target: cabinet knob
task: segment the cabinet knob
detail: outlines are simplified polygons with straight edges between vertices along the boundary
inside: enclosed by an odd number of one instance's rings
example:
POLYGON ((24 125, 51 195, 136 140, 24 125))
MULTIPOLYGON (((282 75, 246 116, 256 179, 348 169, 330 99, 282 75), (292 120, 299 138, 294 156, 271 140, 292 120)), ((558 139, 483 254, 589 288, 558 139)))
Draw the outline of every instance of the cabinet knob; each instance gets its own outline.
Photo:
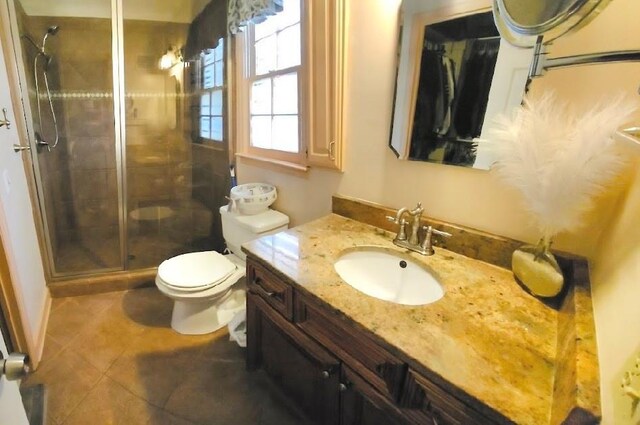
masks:
POLYGON ((340 383, 339 386, 339 391, 342 392, 343 392, 349 389, 349 383, 340 383))
POLYGON ((327 379, 331 376, 331 372, 329 370, 325 370, 321 372, 321 375, 323 379, 327 379))

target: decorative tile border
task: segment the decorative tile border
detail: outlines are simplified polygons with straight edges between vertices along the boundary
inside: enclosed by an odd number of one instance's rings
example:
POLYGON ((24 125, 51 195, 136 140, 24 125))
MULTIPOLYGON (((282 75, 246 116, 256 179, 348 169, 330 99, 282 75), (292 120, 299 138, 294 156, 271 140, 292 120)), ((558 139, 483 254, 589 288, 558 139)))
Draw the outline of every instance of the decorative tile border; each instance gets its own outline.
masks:
MULTIPOLYGON (((113 98, 113 92, 96 92, 80 91, 76 92, 72 91, 51 91, 51 99, 109 99, 113 98)), ((175 93, 153 92, 129 92, 125 94, 125 98, 135 99, 136 98, 168 98, 172 99, 179 98, 188 98, 197 96, 199 93, 175 93)), ((40 92, 40 99, 47 99, 47 93, 45 92, 40 92)), ((29 94, 33 96, 36 94, 35 90, 29 90, 29 94)))

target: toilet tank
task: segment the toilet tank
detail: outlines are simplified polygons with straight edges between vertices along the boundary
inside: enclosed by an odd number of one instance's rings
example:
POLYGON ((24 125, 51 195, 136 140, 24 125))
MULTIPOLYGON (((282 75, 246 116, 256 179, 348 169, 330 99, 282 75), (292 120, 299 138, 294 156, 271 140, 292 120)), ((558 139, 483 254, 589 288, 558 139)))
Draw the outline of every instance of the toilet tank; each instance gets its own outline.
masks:
POLYGON ((227 247, 231 252, 244 260, 246 256, 241 250, 241 244, 258 238, 262 236, 277 233, 288 228, 289 218, 288 216, 275 210, 269 209, 261 213, 253 215, 241 215, 235 211, 227 211, 227 206, 224 206, 219 209, 221 217, 223 234, 227 247))

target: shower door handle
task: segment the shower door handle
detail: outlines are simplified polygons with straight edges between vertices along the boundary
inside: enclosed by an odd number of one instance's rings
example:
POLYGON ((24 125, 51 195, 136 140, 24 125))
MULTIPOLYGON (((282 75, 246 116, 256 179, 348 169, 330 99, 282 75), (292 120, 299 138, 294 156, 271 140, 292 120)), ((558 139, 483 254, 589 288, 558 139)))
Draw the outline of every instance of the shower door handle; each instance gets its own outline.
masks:
POLYGON ((7 118, 7 110, 6 108, 2 108, 3 119, 0 119, 0 127, 6 126, 6 129, 9 130, 10 128, 11 123, 7 118))

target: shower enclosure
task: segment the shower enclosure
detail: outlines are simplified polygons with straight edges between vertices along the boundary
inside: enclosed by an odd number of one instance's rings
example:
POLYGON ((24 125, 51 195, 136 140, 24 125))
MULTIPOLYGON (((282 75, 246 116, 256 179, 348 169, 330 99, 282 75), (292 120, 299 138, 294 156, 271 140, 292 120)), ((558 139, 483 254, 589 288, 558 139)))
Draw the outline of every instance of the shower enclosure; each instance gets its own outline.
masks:
POLYGON ((0 0, 7 2, 15 54, 21 67, 19 71, 28 132, 50 274, 54 278, 149 268, 176 254, 202 250, 223 250, 223 243, 218 209, 229 189, 229 152, 226 119, 226 2, 217 0, 96 0, 91 2, 34 0, 0 0))

